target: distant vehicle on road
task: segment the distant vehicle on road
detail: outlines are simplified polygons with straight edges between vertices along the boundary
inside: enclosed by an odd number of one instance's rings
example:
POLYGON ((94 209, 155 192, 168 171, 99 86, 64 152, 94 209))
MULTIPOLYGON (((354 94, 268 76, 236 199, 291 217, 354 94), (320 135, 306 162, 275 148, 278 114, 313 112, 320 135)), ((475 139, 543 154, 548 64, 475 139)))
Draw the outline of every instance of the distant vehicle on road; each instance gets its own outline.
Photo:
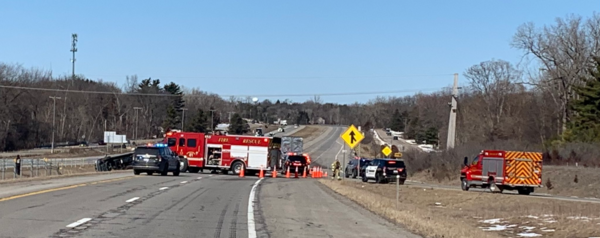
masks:
POLYGON ((142 172, 146 172, 149 176, 156 172, 160 173, 162 176, 166 176, 168 172, 172 172, 174 176, 179 176, 180 172, 180 164, 179 157, 173 152, 164 144, 159 144, 142 146, 135 148, 133 155, 132 167, 135 175, 138 175, 142 172))
POLYGON ((366 166, 372 161, 366 158, 360 158, 360 164, 357 162, 359 161, 358 157, 355 159, 351 159, 346 166, 344 173, 345 177, 348 178, 352 175, 352 178, 357 178, 357 176, 363 177, 364 175, 365 170, 366 166), (357 169, 359 169, 360 167, 360 175, 357 169), (357 165, 359 165, 359 168, 357 168, 357 165))
POLYGON ((501 192, 504 190, 517 190, 519 194, 528 195, 533 192, 536 187, 542 187, 542 154, 538 152, 506 151, 483 150, 473 158, 472 162, 468 164, 468 157, 464 157, 464 166, 461 172, 461 186, 462 190, 467 191, 472 187, 490 188, 492 192, 501 192))
POLYGON ((366 168, 365 176, 361 178, 363 182, 367 182, 372 179, 379 183, 387 183, 391 181, 395 181, 399 175, 399 184, 404 184, 407 177, 407 173, 405 164, 403 160, 399 159, 373 159, 366 168))

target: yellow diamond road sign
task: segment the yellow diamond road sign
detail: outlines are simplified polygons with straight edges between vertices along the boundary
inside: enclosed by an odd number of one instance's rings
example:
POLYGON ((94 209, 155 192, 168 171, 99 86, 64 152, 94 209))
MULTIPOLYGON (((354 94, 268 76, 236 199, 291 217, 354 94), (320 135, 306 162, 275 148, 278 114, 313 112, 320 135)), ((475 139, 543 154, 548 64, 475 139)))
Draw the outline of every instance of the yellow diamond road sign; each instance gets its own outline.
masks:
POLYGON ((356 127, 352 124, 341 136, 341 137, 349 146, 352 150, 356 145, 358 145, 360 141, 364 139, 364 135, 358 131, 356 127))
POLYGON ((393 152, 392 151, 389 147, 390 146, 386 146, 382 149, 382 153, 386 156, 390 156, 388 155, 393 152))

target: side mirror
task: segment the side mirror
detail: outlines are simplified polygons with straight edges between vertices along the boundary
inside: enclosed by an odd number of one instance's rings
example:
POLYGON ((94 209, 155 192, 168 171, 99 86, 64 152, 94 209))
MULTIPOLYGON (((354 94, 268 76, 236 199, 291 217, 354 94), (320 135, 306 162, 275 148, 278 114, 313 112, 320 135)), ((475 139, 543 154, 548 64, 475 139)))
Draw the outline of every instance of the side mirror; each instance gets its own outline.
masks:
POLYGON ((463 162, 466 167, 468 164, 468 157, 464 157, 464 162, 463 162))

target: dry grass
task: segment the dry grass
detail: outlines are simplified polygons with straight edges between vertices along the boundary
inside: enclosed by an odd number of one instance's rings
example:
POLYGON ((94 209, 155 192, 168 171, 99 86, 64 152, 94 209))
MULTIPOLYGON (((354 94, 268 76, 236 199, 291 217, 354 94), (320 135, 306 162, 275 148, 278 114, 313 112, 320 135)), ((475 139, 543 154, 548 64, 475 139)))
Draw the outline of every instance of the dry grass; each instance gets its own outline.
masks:
POLYGON ((580 202, 559 201, 527 196, 433 189, 428 189, 406 186, 401 186, 399 208, 395 210, 395 185, 383 184, 361 183, 354 181, 341 181, 319 180, 324 184, 339 193, 362 205, 368 209, 391 220, 404 225, 409 229, 426 237, 518 237, 517 234, 526 232, 539 234, 543 237, 587 237, 600 236, 600 204, 580 202), (498 226, 505 226, 505 230, 495 231, 483 231, 498 226), (481 221, 490 219, 500 219, 496 224, 488 224, 481 221))
POLYGON ((62 166, 60 167, 52 166, 52 168, 48 168, 42 167, 31 170, 31 167, 27 166, 23 166, 21 172, 21 176, 17 175, 17 179, 14 179, 14 170, 8 167, 4 173, 4 182, 2 179, 2 171, 0 171, 0 183, 4 183, 13 181, 30 180, 37 178, 48 178, 46 179, 82 174, 97 173, 94 165, 84 165, 82 166, 62 166))
POLYGON ((323 126, 305 126, 305 127, 299 130, 290 136, 298 136, 304 138, 304 141, 310 141, 314 139, 323 133, 327 128, 323 126))

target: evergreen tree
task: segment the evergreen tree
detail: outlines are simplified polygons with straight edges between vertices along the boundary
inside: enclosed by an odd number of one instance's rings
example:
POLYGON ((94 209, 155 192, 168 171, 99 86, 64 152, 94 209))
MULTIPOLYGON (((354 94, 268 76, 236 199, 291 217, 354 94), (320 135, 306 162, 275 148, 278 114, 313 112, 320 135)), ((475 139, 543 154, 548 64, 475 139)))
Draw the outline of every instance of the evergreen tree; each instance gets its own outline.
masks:
POLYGON ((403 114, 400 113, 398 109, 395 109, 395 110, 392 116, 390 126, 389 124, 389 128, 395 131, 404 132, 405 128, 405 121, 406 119, 404 115, 405 115, 405 113, 403 114))
POLYGON ((186 131, 203 133, 207 132, 207 128, 209 127, 207 118, 207 114, 201 109, 198 109, 198 110, 196 114, 191 121, 186 127, 186 131))
POLYGON ((165 92, 174 95, 178 95, 175 97, 169 97, 170 102, 169 106, 167 110, 167 116, 164 120, 163 125, 167 125, 172 126, 175 128, 179 128, 181 124, 182 114, 182 110, 180 109, 184 107, 183 93, 181 90, 180 86, 172 82, 163 86, 165 92), (173 109, 173 112, 169 111, 173 109))
POLYGON ((229 134, 234 134, 238 135, 242 134, 246 131, 245 126, 246 122, 243 119, 240 114, 236 113, 232 115, 228 130, 229 134))
POLYGON ((586 84, 583 86, 575 89, 579 99, 573 101, 572 108, 575 114, 569 124, 569 130, 564 133, 568 136, 567 140, 573 140, 585 142, 596 142, 600 141, 600 57, 595 57, 595 68, 590 69, 589 72, 592 77, 586 80, 586 84))
POLYGON ((179 121, 177 120, 178 116, 177 117, 177 112, 173 106, 171 105, 169 105, 167 109, 167 114, 162 126, 165 131, 176 128, 179 128, 180 126, 181 121, 179 121))

